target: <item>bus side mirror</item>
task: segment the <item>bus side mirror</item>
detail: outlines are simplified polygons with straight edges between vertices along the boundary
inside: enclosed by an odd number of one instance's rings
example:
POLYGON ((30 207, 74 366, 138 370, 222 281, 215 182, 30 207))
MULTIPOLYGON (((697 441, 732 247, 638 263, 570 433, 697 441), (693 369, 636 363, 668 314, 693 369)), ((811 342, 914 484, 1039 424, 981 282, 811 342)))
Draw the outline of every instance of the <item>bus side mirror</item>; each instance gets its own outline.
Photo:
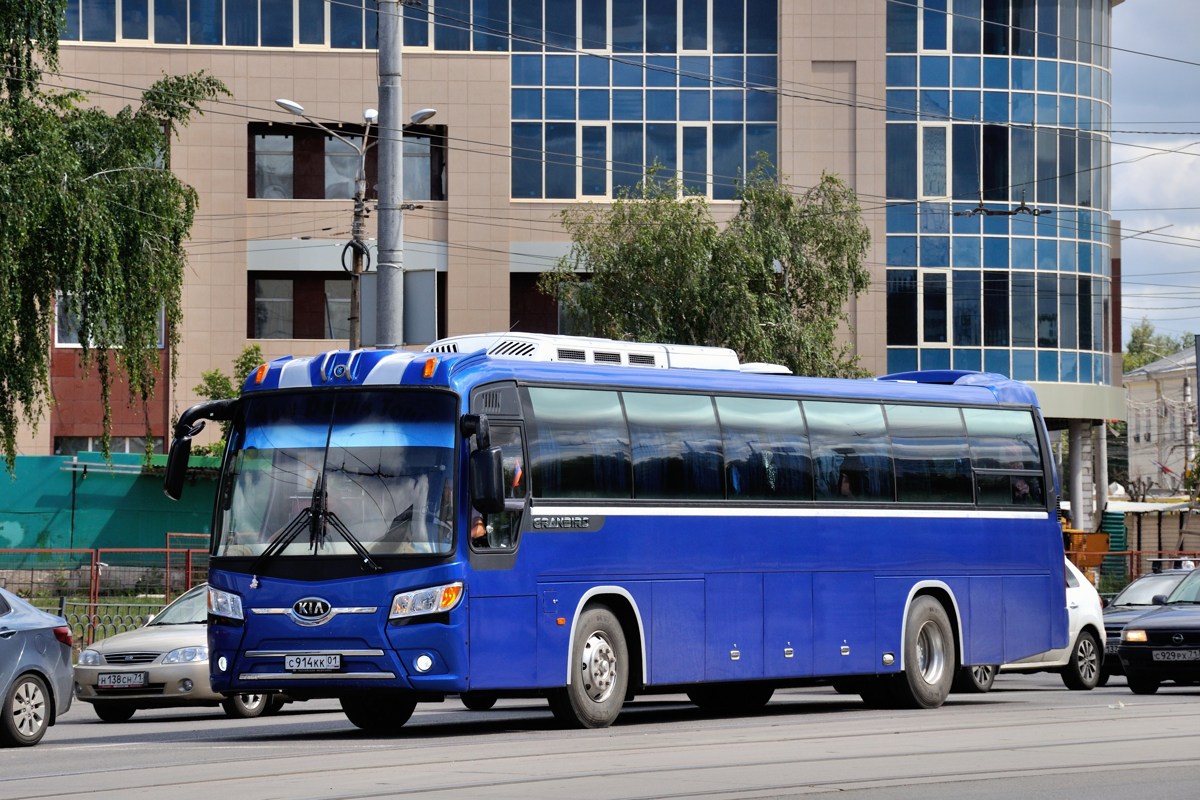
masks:
POLYGON ((175 425, 173 432, 174 436, 169 451, 164 477, 164 492, 169 499, 176 500, 180 499, 189 461, 192 438, 200 433, 205 427, 205 420, 226 421, 233 419, 238 403, 237 399, 220 399, 195 405, 186 410, 175 425))
POLYGON ((497 446, 476 450, 471 454, 469 462, 469 484, 472 506, 482 514, 498 513, 504 510, 505 506, 501 449, 497 446))
MULTIPOLYGON (((182 436, 174 439, 171 444, 166 465, 164 479, 164 492, 167 497, 173 500, 180 500, 183 484, 187 471, 191 447, 191 436, 182 436)), ((200 423, 197 427, 202 429, 204 424, 200 423)))

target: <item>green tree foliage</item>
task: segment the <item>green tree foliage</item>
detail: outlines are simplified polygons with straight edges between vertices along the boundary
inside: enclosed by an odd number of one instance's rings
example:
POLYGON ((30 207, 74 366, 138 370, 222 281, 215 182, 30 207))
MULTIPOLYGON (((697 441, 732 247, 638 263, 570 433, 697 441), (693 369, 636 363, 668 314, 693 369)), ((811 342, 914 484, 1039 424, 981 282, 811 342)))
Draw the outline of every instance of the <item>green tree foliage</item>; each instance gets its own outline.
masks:
MULTIPOLYGON (((210 400, 236 398, 240 393, 241 382, 265 361, 261 348, 257 344, 246 346, 232 364, 232 378, 218 369, 202 372, 202 382, 192 390, 200 397, 210 400)), ((213 444, 193 448, 193 455, 222 455, 232 422, 222 422, 222 438, 213 444)))
POLYGON ((1171 356, 1182 350, 1193 347, 1194 343, 1194 334, 1188 333, 1178 337, 1156 333, 1155 326, 1145 317, 1132 328, 1129 342, 1124 347, 1123 369, 1127 372, 1167 356, 1171 356))
POLYGON ((719 229, 704 198, 686 195, 678 178, 661 179, 653 168, 636 188, 607 205, 576 205, 561 212, 561 220, 573 239, 572 251, 540 279, 539 287, 579 313, 579 326, 592 335, 616 339, 722 346, 734 349, 742 360, 785 364, 798 374, 833 376, 862 376, 853 352, 836 338, 839 325, 849 323, 845 303, 868 289, 870 275, 863 264, 870 239, 854 192, 836 176, 825 174, 817 185, 797 197, 775 177, 763 159, 747 177, 735 217, 719 229))
POLYGON ((48 403, 50 344, 57 296, 65 297, 68 311, 76 316, 84 363, 97 369, 103 404, 103 448, 107 454, 111 418, 110 389, 114 369, 127 380, 133 398, 144 402, 153 395, 158 367, 159 315, 165 313, 167 345, 177 347, 185 257, 184 244, 193 223, 197 194, 166 168, 170 137, 209 101, 230 93, 220 81, 203 73, 163 77, 144 93, 138 109, 127 107, 114 115, 83 106, 86 97, 77 92, 55 93, 41 89, 42 70, 57 69, 57 35, 66 0, 8 0, 0 4, 0 69, 4 70, 0 105, 0 397, 0 435, 9 472, 15 464, 17 426, 22 419, 35 429, 48 403))

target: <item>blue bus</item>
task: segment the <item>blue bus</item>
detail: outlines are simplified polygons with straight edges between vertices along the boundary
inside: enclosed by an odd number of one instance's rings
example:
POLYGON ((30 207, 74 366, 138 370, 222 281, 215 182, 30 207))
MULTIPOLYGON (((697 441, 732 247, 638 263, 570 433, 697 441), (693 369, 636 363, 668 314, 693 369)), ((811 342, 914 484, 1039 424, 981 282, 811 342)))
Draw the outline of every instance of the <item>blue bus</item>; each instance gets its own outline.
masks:
POLYGON ((212 522, 209 631, 211 682, 220 693, 282 691, 296 699, 337 698, 353 725, 381 733, 403 726, 419 703, 459 696, 469 709, 487 709, 500 697, 543 697, 564 726, 607 727, 634 696, 675 691, 703 708, 732 712, 760 709, 779 688, 829 683, 878 707, 937 708, 971 666, 1005 663, 1067 644, 1063 542, 1056 516, 1058 485, 1044 422, 1033 390, 999 375, 942 371, 863 380, 818 379, 778 374, 768 365, 745 365, 729 350, 501 332, 443 340, 424 351, 338 351, 265 363, 246 380, 239 398, 194 405, 178 421, 164 481, 169 497, 182 491, 191 440, 209 420, 231 423, 212 522))

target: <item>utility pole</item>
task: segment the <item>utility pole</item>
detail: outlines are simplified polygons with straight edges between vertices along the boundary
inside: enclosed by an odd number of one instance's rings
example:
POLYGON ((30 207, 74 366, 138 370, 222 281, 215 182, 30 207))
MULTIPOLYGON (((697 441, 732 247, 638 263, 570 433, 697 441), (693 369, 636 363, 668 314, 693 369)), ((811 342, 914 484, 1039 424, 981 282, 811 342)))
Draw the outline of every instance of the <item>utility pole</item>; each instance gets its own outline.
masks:
POLYGON ((378 252, 376 344, 377 349, 394 348, 404 344, 403 323, 404 262, 403 257, 403 186, 402 59, 402 5, 414 0, 378 0, 378 58, 379 88, 378 164, 379 170, 378 201, 378 252))

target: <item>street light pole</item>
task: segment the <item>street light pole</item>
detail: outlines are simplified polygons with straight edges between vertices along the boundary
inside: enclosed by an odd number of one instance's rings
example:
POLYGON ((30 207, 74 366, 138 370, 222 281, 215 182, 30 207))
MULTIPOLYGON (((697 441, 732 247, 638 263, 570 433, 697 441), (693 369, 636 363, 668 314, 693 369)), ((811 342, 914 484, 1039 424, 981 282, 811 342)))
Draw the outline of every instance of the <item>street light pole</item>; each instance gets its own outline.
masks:
POLYGON ((380 113, 379 128, 378 245, 376 343, 377 349, 394 348, 404 343, 403 328, 403 159, 402 98, 402 3, 397 0, 378 0, 378 89, 380 113))
POLYGON ((340 134, 308 116, 300 104, 281 97, 275 101, 279 107, 305 120, 354 149, 358 155, 358 163, 355 180, 354 206, 351 233, 352 239, 348 246, 352 252, 350 311, 349 318, 349 349, 354 350, 361 348, 361 296, 360 281, 363 270, 363 258, 367 250, 365 243, 366 194, 367 190, 366 171, 366 154, 371 124, 378 119, 378 112, 372 108, 366 109, 363 114, 365 126, 361 144, 357 144, 351 139, 340 134))

